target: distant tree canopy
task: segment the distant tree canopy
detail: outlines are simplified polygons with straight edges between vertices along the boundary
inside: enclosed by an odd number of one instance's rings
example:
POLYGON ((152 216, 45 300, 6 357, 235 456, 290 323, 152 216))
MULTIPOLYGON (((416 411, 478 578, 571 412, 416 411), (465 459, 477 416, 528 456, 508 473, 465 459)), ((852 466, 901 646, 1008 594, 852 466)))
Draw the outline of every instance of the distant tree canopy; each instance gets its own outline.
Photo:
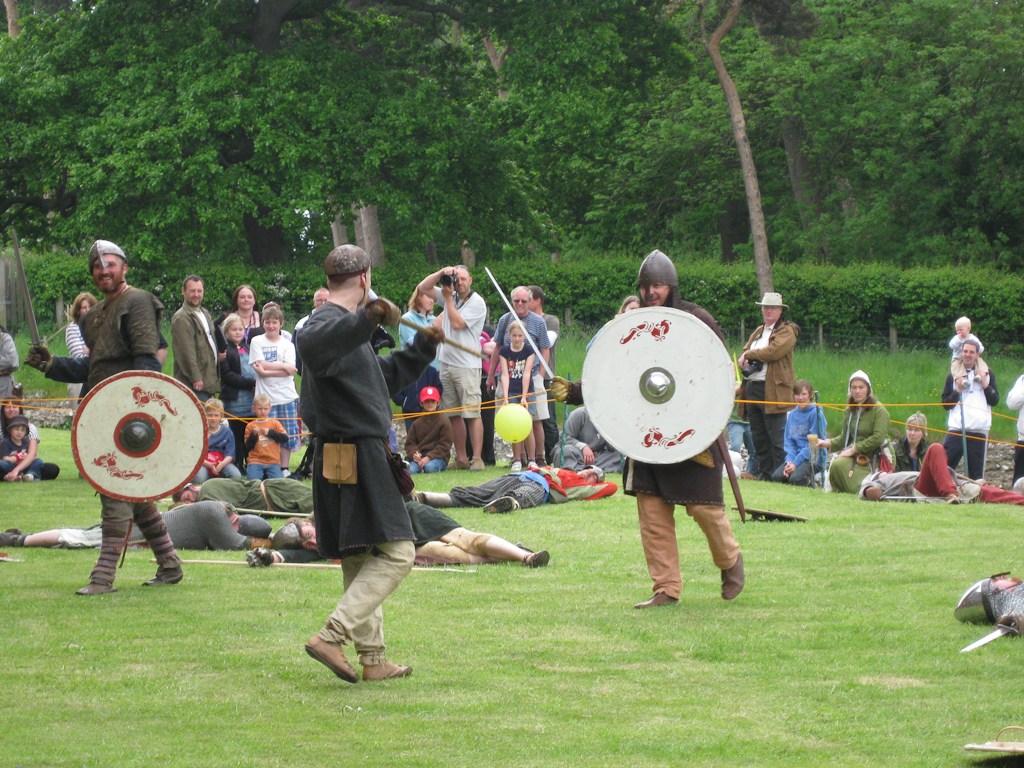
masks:
MULTIPOLYGON (((695 4, 684 0, 588 0, 584 2, 370 0, 22 0, 18 38, 0 37, 0 227, 16 226, 27 244, 78 250, 98 235, 124 241, 141 262, 170 263, 182 252, 241 263, 284 262, 325 251, 335 216, 349 217, 353 205, 377 205, 389 260, 423 252, 429 242, 448 261, 465 240, 484 258, 512 257, 527 250, 665 252, 752 261, 742 182, 724 101, 694 22, 695 4)), ((1018 0, 745 0, 740 20, 721 46, 741 97, 761 188, 772 260, 839 264, 874 260, 907 266, 985 263, 1012 270, 1024 266, 1024 18, 1018 0)), ((726 3, 705 6, 710 27, 726 3)))

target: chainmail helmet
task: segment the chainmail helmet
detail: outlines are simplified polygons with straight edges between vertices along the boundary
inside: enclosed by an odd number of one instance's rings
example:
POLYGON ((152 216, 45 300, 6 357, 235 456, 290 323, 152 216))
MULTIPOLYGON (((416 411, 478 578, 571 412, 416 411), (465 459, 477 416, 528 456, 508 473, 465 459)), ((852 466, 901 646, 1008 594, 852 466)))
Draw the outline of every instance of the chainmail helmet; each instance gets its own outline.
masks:
POLYGON ((370 257, 363 249, 354 245, 346 244, 334 248, 327 256, 324 263, 324 272, 329 277, 346 277, 366 272, 370 267, 370 257))
POLYGON ((303 543, 310 537, 303 535, 302 530, 297 522, 291 521, 281 527, 271 538, 273 548, 277 550, 294 549, 303 549, 303 543))
POLYGON ((113 254, 121 258, 125 265, 127 265, 127 258, 123 250, 113 242, 104 240, 96 240, 90 248, 88 261, 90 270, 93 265, 102 255, 113 254))
POLYGON ((953 614, 959 621, 971 623, 996 623, 1001 617, 1012 614, 1024 614, 1024 585, 1018 579, 1007 579, 1005 574, 980 580, 970 587, 961 598, 953 614))
POLYGON ((644 289, 656 283, 660 283, 678 289, 678 275, 674 264, 669 257, 659 250, 654 250, 643 260, 638 273, 638 286, 643 294, 644 289))
POLYGON ((258 515, 252 514, 240 514, 237 521, 239 533, 244 536, 267 539, 271 536, 272 528, 269 522, 258 515))

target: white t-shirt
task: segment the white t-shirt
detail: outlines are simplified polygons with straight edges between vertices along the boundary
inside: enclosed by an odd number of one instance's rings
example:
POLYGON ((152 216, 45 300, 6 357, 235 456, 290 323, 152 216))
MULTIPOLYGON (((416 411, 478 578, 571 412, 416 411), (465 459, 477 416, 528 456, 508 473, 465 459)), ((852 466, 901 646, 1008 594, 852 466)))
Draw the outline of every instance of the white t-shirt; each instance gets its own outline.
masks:
MULTIPOLYGON (((442 329, 446 337, 470 349, 480 349, 480 337, 487 311, 486 303, 478 293, 472 292, 464 304, 460 305, 457 295, 453 295, 457 309, 466 324, 466 328, 453 330, 446 311, 442 320, 442 329)), ((461 368, 482 370, 482 358, 446 344, 439 346, 438 359, 441 363, 461 368)), ((435 298, 444 310, 445 304, 441 287, 435 287, 435 298)))
MULTIPOLYGON (((275 342, 270 342, 264 334, 253 338, 250 342, 249 360, 252 365, 255 361, 282 362, 295 366, 296 356, 294 345, 288 340, 281 337, 275 342)), ((275 377, 268 377, 257 375, 256 381, 255 394, 265 394, 269 396, 273 406, 281 405, 292 402, 298 398, 293 376, 275 377)))

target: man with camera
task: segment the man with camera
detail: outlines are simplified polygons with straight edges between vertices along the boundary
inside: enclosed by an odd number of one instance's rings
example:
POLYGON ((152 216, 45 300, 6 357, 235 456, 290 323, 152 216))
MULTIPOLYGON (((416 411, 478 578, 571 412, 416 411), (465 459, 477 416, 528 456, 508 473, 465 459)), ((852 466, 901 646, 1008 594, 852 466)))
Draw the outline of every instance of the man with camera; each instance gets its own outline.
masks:
POLYGON ((738 415, 749 422, 759 466, 759 479, 771 480, 775 470, 785 462, 784 432, 788 412, 794 408, 793 388, 795 383, 793 353, 800 327, 782 318, 783 312, 788 309, 779 293, 766 292, 762 300, 754 303, 760 306, 764 322, 750 337, 737 361, 743 380, 739 394, 738 415))
POLYGON ((943 441, 950 469, 956 469, 962 457, 965 462, 965 474, 973 480, 984 479, 987 447, 987 437, 992 425, 992 406, 1000 402, 994 373, 991 369, 980 375, 976 368, 979 355, 978 343, 969 339, 964 341, 962 350, 965 375, 959 383, 948 372, 940 400, 948 412, 948 431, 943 441), (968 454, 964 456, 964 442, 968 454))
MULTIPOLYGON (((444 345, 439 349, 440 375, 442 387, 442 399, 438 409, 444 411, 459 410, 449 414, 453 431, 456 453, 455 469, 484 470, 484 463, 482 459, 483 427, 480 416, 481 394, 482 358, 450 345, 444 345), (472 448, 472 458, 466 456, 466 443, 467 431, 472 448)), ((471 289, 472 279, 466 266, 460 265, 455 267, 446 267, 424 278, 417 287, 419 293, 434 296, 436 301, 443 304, 443 311, 433 322, 444 331, 444 337, 470 349, 480 348, 480 337, 487 311, 483 298, 471 289)))

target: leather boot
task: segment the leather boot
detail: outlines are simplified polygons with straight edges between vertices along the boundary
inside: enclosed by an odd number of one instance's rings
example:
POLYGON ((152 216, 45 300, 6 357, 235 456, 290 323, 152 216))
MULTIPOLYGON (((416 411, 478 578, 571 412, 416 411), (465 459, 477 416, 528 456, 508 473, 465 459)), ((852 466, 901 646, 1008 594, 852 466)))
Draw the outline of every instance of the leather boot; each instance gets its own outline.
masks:
POLYGON ((88 585, 76 591, 77 595, 88 596, 115 593, 118 591, 112 584, 97 582, 90 582, 88 585))
POLYGON ((168 561, 159 565, 156 575, 148 581, 143 583, 143 586, 154 586, 179 583, 183 578, 183 572, 180 561, 177 557, 172 561, 168 561))
POLYGON ((736 563, 728 569, 721 571, 721 576, 722 584, 721 595, 723 599, 730 600, 738 596, 743 589, 745 580, 742 553, 737 555, 736 563))
POLYGON ((380 680, 408 676, 412 674, 412 670, 411 666, 397 665, 385 659, 380 665, 363 665, 363 680, 380 680))
POLYGON ((657 607, 667 605, 673 605, 678 603, 678 599, 661 592, 659 592, 648 600, 634 605, 634 608, 641 609, 653 607, 657 607))
POLYGON ((326 666, 338 677, 350 683, 358 683, 359 677, 355 670, 347 659, 341 646, 322 639, 319 635, 314 635, 304 647, 308 655, 326 666))

